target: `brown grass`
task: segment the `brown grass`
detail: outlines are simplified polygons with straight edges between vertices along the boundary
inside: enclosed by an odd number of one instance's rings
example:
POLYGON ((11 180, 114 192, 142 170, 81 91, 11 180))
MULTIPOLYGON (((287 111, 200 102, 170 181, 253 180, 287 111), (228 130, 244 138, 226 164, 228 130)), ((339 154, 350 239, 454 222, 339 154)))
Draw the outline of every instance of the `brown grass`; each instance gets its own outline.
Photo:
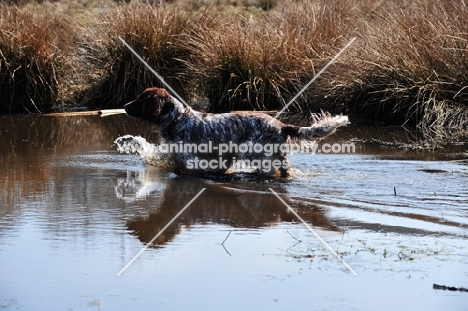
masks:
POLYGON ((82 104, 103 107, 120 107, 125 103, 133 99, 147 87, 155 85, 162 86, 161 82, 126 48, 118 38, 120 36, 156 71, 179 93, 184 94, 184 76, 187 70, 181 59, 187 58, 189 52, 181 43, 181 38, 185 38, 190 28, 198 22, 199 15, 195 15, 176 7, 160 7, 141 4, 114 7, 97 18, 95 26, 97 31, 95 41, 99 44, 89 44, 89 54, 98 62, 103 70, 99 81, 93 85, 92 91, 86 90, 87 95, 81 102, 82 104), (101 51, 97 57, 95 51, 101 51))
POLYGON ((71 56, 74 37, 70 36, 67 24, 61 16, 44 12, 40 14, 12 6, 0 5, 0 112, 15 112, 20 111, 39 112, 50 109, 57 103, 63 76, 70 67, 67 62, 71 56))
POLYGON ((463 2, 455 1, 419 1, 403 6, 393 3, 385 4, 366 18, 360 20, 360 37, 354 52, 347 54, 342 61, 353 65, 340 74, 334 73, 335 80, 324 86, 321 95, 346 104, 346 112, 363 119, 374 120, 385 123, 402 124, 428 129, 444 128, 455 129, 466 129, 468 124, 468 34, 465 21, 468 20, 468 8, 463 2))
MULTIPOLYGON (((219 13, 214 25, 201 25, 186 42, 191 52, 191 57, 187 62, 196 81, 210 101, 212 111, 224 111, 234 109, 246 109, 261 110, 279 109, 303 87, 313 76, 333 55, 345 39, 342 33, 349 33, 345 18, 351 11, 343 6, 337 5, 324 7, 319 4, 301 2, 294 5, 287 5, 267 14, 258 13, 252 18, 251 12, 234 15, 228 11, 219 13)), ((296 108, 308 101, 304 97, 296 103, 296 108)))
POLYGON ((135 3, 118 5, 108 2, 101 8, 83 6, 74 10, 61 8, 60 13, 50 12, 46 18, 12 7, 2 7, 0 45, 3 54, 0 66, 3 110, 12 110, 12 104, 20 102, 29 110, 34 110, 30 102, 53 102, 62 97, 74 106, 117 107, 132 99, 146 87, 162 84, 116 39, 121 36, 186 99, 201 101, 206 97, 211 111, 280 109, 355 35, 359 39, 292 105, 291 110, 310 111, 326 110, 350 115, 352 120, 413 126, 439 133, 441 129, 464 130, 468 129, 468 32, 466 26, 468 7, 463 1, 433 0, 378 2, 368 0, 338 1, 303 0, 287 1, 179 1, 156 1, 152 4, 135 3), (64 40, 75 52, 72 56, 59 38, 68 38, 60 29, 76 34, 79 40, 64 40), (48 97, 28 102, 37 92, 47 90, 48 97), (59 17, 65 15, 75 21, 64 26, 59 17), (64 75, 60 69, 71 65, 77 70, 64 75), (17 68, 28 68, 21 79, 17 68), (34 28, 31 19, 44 26, 34 28), (11 38, 23 43, 14 45, 11 38), (28 61, 37 65, 23 65, 28 61), (19 94, 30 94, 22 99, 19 94), (34 33, 30 38, 23 34, 34 33))

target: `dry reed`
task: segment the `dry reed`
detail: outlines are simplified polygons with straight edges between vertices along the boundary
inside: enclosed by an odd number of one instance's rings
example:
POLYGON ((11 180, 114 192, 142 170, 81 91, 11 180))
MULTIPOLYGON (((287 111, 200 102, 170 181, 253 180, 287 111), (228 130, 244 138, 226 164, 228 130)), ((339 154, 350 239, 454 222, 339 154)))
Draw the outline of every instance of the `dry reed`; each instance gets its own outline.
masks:
POLYGON ((410 125, 429 130, 442 128, 451 129, 468 129, 468 29, 465 22, 468 18, 468 6, 462 1, 431 1, 409 2, 405 5, 398 5, 393 2, 384 4, 365 18, 360 19, 360 43, 354 53, 350 53, 343 61, 353 65, 340 74, 336 72, 334 81, 322 88, 323 96, 345 104, 346 112, 360 118, 385 123, 410 125))
POLYGON ((209 98, 211 112, 239 109, 260 110, 280 109, 353 36, 359 36, 357 42, 291 106, 291 110, 316 111, 321 109, 350 115, 352 120, 357 120, 415 126, 437 134, 443 129, 464 131, 468 128, 468 32, 466 24, 468 8, 464 1, 432 0, 378 2, 362 0, 344 1, 299 0, 286 2, 266 1, 224 1, 238 6, 203 5, 200 1, 180 1, 170 4, 159 1, 149 4, 136 3, 105 6, 85 16, 86 22, 72 22, 67 31, 79 35, 80 42, 70 41, 62 31, 68 29, 55 14, 42 17, 11 6, 1 8, 0 25, 0 68, 1 106, 4 111, 13 109, 13 104, 19 103, 30 111, 45 109, 46 102, 57 102, 60 92, 71 104, 106 108, 117 107, 132 99, 146 87, 161 84, 116 38, 121 36, 182 95, 189 99, 209 98), (74 87, 82 92, 66 92, 60 88, 71 86, 63 81, 74 81, 74 87), (62 69, 71 65, 78 69, 67 76, 62 69), (70 47, 77 52, 69 56, 70 47))
POLYGON ((65 71, 70 70, 67 61, 71 56, 71 49, 73 38, 63 18, 59 15, 43 12, 39 14, 12 6, 0 5, 0 112, 18 112, 22 111, 39 112, 52 109, 57 103, 59 96, 59 90, 65 71))
MULTIPOLYGON (((219 12, 216 22, 209 25, 202 25, 193 31, 187 43, 191 52, 191 57, 187 62, 194 79, 211 102, 211 111, 223 111, 235 109, 263 110, 279 109, 303 87, 306 83, 333 55, 344 41, 343 33, 349 33, 346 29, 347 16, 352 10, 341 5, 326 6, 319 3, 300 2, 293 4, 284 4, 276 10, 258 14, 245 13, 234 15, 230 12, 219 12)), ((296 104, 296 108, 307 105, 307 98, 302 97, 296 104)))
POLYGON ((101 66, 100 80, 93 85, 91 91, 87 90, 87 96, 81 100, 81 104, 102 107, 120 107, 128 101, 133 99, 146 88, 152 86, 162 86, 161 82, 117 39, 120 35, 143 59, 180 93, 184 94, 184 77, 186 69, 181 59, 187 58, 188 50, 181 45, 180 41, 191 25, 196 22, 194 15, 190 13, 175 7, 160 7, 141 4, 134 4, 114 8, 99 16, 95 25, 98 44, 92 43, 88 45, 89 53, 101 66), (94 51, 99 51, 99 57, 94 51))

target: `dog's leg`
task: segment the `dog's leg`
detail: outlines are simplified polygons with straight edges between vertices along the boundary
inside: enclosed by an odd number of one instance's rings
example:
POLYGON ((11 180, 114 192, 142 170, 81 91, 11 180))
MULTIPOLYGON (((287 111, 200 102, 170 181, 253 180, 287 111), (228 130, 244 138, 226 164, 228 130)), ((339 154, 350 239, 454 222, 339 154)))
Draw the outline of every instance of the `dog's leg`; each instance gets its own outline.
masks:
POLYGON ((285 178, 289 177, 290 175, 290 171, 291 165, 288 160, 287 157, 283 156, 282 164, 280 168, 279 167, 280 177, 285 178))

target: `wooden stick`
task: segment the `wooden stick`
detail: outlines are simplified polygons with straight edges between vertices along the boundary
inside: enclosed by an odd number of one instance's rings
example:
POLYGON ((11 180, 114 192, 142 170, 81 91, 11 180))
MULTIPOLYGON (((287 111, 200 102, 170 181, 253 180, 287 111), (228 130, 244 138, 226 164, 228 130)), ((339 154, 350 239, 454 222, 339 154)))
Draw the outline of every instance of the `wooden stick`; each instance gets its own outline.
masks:
POLYGON ((47 116, 53 116, 64 117, 83 116, 94 116, 92 115, 104 117, 112 115, 120 114, 124 114, 126 110, 122 109, 104 109, 102 110, 83 111, 71 112, 65 112, 49 113, 44 115, 47 116))
POLYGON ((125 109, 109 109, 105 110, 101 110, 99 111, 99 115, 102 117, 104 117, 112 115, 121 114, 126 114, 125 109))

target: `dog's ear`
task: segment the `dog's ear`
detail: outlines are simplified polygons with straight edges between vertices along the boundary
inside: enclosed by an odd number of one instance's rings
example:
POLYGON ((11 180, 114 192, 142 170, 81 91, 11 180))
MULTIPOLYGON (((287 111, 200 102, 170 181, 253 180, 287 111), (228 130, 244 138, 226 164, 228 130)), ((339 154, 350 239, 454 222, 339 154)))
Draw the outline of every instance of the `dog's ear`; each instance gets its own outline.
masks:
POLYGON ((155 124, 160 124, 165 115, 169 113, 173 108, 173 104, 171 100, 170 95, 163 89, 156 88, 146 89, 146 95, 143 100, 144 100, 144 106, 146 111, 144 112, 147 117, 151 116, 151 121, 157 123, 155 124))
POLYGON ((157 94, 157 93, 152 90, 146 90, 141 96, 140 100, 142 107, 142 111, 143 117, 152 122, 159 123, 161 108, 162 110, 162 101, 157 94))
POLYGON ((133 101, 125 105, 124 107, 128 115, 146 120, 158 124, 162 123, 162 118, 172 110, 174 106, 170 95, 166 90, 154 87, 155 88, 148 88, 142 93, 133 101))

